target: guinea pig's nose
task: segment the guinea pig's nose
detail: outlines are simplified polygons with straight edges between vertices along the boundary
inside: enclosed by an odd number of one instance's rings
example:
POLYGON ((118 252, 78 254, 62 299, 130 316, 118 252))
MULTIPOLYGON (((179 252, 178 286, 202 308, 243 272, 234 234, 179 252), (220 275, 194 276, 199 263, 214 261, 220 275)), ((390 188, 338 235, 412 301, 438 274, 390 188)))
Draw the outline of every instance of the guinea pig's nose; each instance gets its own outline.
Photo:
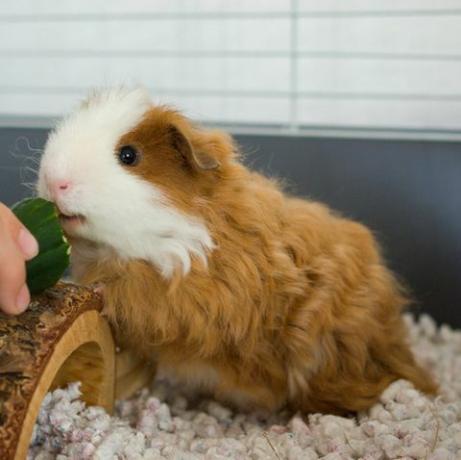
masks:
POLYGON ((67 180, 58 180, 56 181, 52 181, 50 184, 50 189, 51 193, 55 198, 64 193, 68 191, 71 187, 71 182, 67 180))

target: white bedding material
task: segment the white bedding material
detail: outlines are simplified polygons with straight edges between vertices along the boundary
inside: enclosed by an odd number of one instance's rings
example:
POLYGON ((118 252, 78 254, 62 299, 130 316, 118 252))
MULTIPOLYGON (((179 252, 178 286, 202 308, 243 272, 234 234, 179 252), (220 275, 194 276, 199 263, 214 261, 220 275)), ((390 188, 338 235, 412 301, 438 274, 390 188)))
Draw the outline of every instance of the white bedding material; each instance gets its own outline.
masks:
POLYGON ((359 459, 369 460, 396 459, 461 460, 461 333, 444 326, 437 328, 433 320, 424 314, 417 323, 407 314, 412 346, 419 361, 433 372, 441 387, 441 395, 434 400, 420 394, 406 381, 396 381, 383 393, 378 404, 356 418, 346 418, 312 413, 306 424, 300 415, 290 416, 285 413, 270 416, 237 414, 211 400, 195 401, 184 396, 184 391, 165 382, 156 382, 152 389, 145 389, 135 398, 118 402, 115 416, 111 417, 98 407, 86 407, 79 399, 79 384, 71 384, 67 390, 56 390, 45 398, 35 429, 29 453, 29 459, 129 459, 168 459, 181 460, 204 459, 275 459, 301 460, 322 459, 328 460, 359 459))

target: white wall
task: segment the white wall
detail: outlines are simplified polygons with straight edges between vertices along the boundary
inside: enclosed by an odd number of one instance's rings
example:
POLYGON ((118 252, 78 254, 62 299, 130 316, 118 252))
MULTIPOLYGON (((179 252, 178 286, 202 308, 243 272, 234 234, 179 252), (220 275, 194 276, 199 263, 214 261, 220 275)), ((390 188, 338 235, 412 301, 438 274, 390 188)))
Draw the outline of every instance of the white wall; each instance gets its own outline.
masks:
POLYGON ((171 103, 203 121, 298 126, 385 128, 461 131, 461 1, 457 0, 179 0, 80 0, 75 2, 54 0, 0 0, 0 115, 58 115, 69 109, 92 86, 139 82, 151 88, 156 100, 171 103))

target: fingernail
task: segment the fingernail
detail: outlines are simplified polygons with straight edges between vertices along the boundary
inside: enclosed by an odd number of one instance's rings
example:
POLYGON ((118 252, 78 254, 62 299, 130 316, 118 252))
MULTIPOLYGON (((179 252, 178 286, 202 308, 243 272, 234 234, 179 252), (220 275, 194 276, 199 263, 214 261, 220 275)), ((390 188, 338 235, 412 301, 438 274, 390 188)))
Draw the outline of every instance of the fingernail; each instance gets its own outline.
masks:
POLYGON ((25 283, 19 292, 19 293, 17 297, 16 304, 17 310, 18 308, 18 313, 21 313, 26 310, 26 309, 29 304, 30 300, 30 296, 29 291, 26 284, 25 283))
POLYGON ((36 256, 39 251, 38 244, 36 240, 30 232, 26 228, 21 228, 18 238, 18 242, 21 249, 24 254, 27 258, 31 258, 36 256))

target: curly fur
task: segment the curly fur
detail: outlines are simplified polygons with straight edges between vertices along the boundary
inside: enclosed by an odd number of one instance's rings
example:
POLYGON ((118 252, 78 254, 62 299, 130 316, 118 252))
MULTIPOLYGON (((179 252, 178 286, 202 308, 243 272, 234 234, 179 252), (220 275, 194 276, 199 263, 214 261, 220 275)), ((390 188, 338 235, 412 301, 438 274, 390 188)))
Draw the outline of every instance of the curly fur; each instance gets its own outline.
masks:
POLYGON ((73 274, 80 283, 104 283, 105 312, 113 324, 121 344, 132 347, 160 368, 225 400, 247 409, 257 407, 275 410, 286 405, 304 412, 318 411, 340 413, 363 410, 371 406, 389 383, 400 378, 408 379, 420 390, 431 393, 437 389, 430 376, 416 364, 406 342, 406 332, 400 314, 408 301, 394 277, 384 264, 377 244, 369 230, 361 224, 345 219, 318 203, 287 196, 276 182, 249 170, 239 162, 237 150, 228 135, 198 129, 179 114, 164 107, 153 107, 136 127, 120 139, 119 145, 134 145, 143 152, 142 162, 126 171, 153 184, 162 191, 176 210, 205 224, 215 246, 207 251, 207 263, 192 254, 190 271, 186 274, 179 268, 167 279, 152 264, 140 259, 126 260, 119 258, 115 250, 84 239, 73 238, 73 274), (201 168, 177 143, 177 133, 197 155, 213 160, 213 168, 201 168))

